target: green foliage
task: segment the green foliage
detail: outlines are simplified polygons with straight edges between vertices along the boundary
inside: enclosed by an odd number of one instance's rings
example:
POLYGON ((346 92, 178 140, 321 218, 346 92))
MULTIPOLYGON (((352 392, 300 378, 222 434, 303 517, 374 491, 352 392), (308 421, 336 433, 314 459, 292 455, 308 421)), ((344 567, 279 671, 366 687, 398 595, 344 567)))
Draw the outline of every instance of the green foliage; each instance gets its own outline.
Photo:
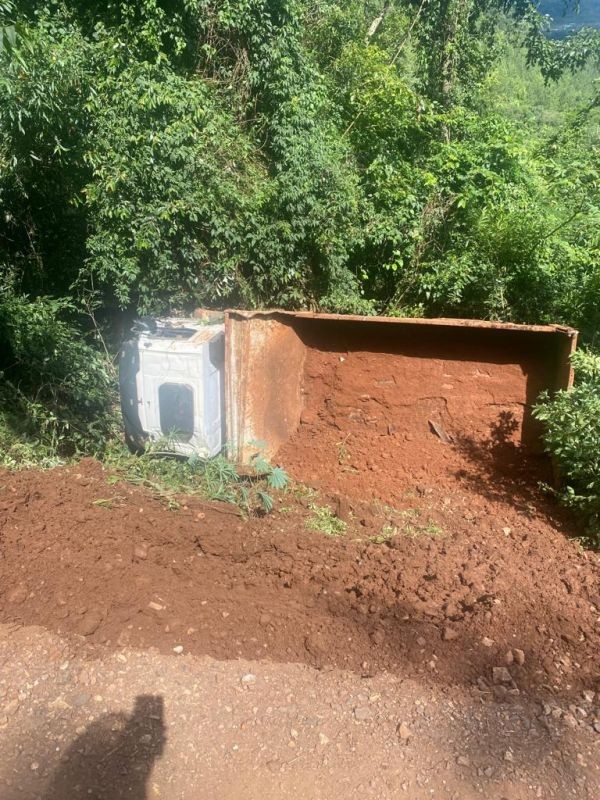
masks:
POLYGON ((389 506, 383 506, 382 509, 388 517, 388 522, 383 525, 380 533, 374 536, 370 540, 377 544, 382 544, 388 542, 396 536, 404 536, 411 539, 415 539, 422 536, 439 537, 444 535, 444 531, 432 518, 421 519, 421 508, 412 508, 399 510, 389 506))
POLYGON ((271 465, 263 456, 259 455, 252 460, 251 465, 255 472, 266 480, 268 486, 274 489, 281 490, 285 488, 289 482, 289 477, 283 468, 271 465))
POLYGON ((306 522, 306 527, 310 530, 317 531, 329 536, 342 536, 346 533, 347 527, 347 523, 337 517, 329 506, 320 506, 311 502, 310 507, 311 515, 306 522))
POLYGON ((17 36, 17 32, 13 17, 15 9, 12 0, 1 0, 0 5, 0 52, 7 52, 15 47, 17 36))
POLYGON ((88 127, 88 120, 83 105, 89 89, 90 72, 87 66, 89 47, 76 29, 61 22, 43 18, 36 27, 26 27, 14 50, 0 53, 0 204, 3 208, 0 224, 0 268, 10 272, 18 289, 34 295, 68 296, 85 250, 85 219, 79 206, 81 198, 80 192, 87 174, 83 161, 83 138, 88 127))
MULTIPOLYGON (((557 198, 551 181, 573 156, 573 148, 556 138, 553 153, 543 152, 537 132, 523 132, 489 107, 489 77, 509 38, 497 27, 502 13, 512 41, 522 40, 539 80, 585 64, 578 44, 546 41, 542 20, 528 0, 436 0, 395 5, 324 0, 309 5, 298 0, 158 0, 75 3, 31 0, 1 7, 22 33, 0 57, 0 197, 9 212, 0 223, 0 258, 17 271, 18 286, 29 293, 69 296, 107 317, 119 308, 158 313, 205 304, 308 306, 338 311, 469 315, 522 320, 555 314, 557 291, 551 263, 557 252, 589 249, 591 224, 577 214, 578 232, 568 223, 576 198, 572 191, 557 198), (540 298, 535 307, 520 301, 524 289, 540 298), (500 242, 500 250, 490 256, 489 242, 500 242)), ((592 97, 587 94, 582 118, 564 120, 595 155, 598 141, 592 97)), ((588 174, 585 214, 598 206, 588 174)), ((592 64, 596 51, 590 43, 585 61, 592 64)))
POLYGON ((275 505, 269 489, 280 490, 286 487, 288 479, 283 470, 269 464, 267 474, 254 465, 255 475, 242 474, 227 458, 221 455, 210 459, 201 459, 194 455, 186 459, 165 455, 169 442, 157 442, 149 445, 141 455, 134 456, 120 446, 114 447, 106 454, 105 462, 114 475, 134 484, 142 485, 171 507, 179 507, 182 495, 197 496, 210 500, 216 500, 236 505, 246 513, 270 513, 275 505))
POLYGON ((267 478, 267 482, 270 487, 280 490, 285 488, 289 481, 289 477, 283 468, 279 467, 271 467, 267 478))
POLYGON ((0 438, 8 439, 7 432, 12 429, 15 447, 8 446, 4 462, 29 464, 37 452, 43 462, 69 456, 81 451, 101 454, 107 442, 116 435, 117 423, 113 408, 115 397, 115 384, 110 362, 93 346, 84 340, 72 321, 73 307, 68 301, 42 297, 32 300, 5 288, 0 291, 0 339, 3 343, 0 359, 0 399, 3 410, 0 414, 0 438))
POLYGON ((545 428, 544 440, 547 448, 554 458, 562 484, 561 497, 568 504, 581 510, 589 520, 591 536, 597 538, 600 531, 600 356, 582 351, 572 357, 577 379, 573 389, 559 392, 552 398, 546 395, 542 397, 534 412, 545 428))
POLYGON ((260 211, 253 187, 260 177, 246 138, 241 134, 232 117, 204 80, 189 80, 174 74, 165 61, 155 64, 135 63, 97 86, 87 106, 94 123, 85 157, 92 176, 84 189, 90 232, 87 241, 88 257, 80 280, 102 294, 104 303, 111 300, 122 308, 133 304, 140 312, 153 313, 168 311, 172 306, 193 307, 206 302, 220 302, 236 293, 238 271, 247 258, 245 241, 255 227, 260 211))
POLYGON ((597 65, 590 61, 582 70, 576 72, 566 71, 556 80, 548 83, 540 68, 527 63, 527 55, 514 36, 503 32, 498 41, 499 57, 486 77, 480 96, 487 110, 495 108, 502 116, 519 124, 536 133, 551 134, 566 123, 575 110, 586 107, 596 95, 595 80, 599 77, 597 65))

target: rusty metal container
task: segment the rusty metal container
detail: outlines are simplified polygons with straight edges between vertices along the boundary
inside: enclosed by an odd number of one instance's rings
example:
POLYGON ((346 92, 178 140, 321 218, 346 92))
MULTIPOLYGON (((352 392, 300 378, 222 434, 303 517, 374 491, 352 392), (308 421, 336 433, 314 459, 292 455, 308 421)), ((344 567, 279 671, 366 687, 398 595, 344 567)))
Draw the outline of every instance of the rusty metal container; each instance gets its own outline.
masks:
POLYGON ((297 430, 309 405, 315 359, 328 374, 330 397, 324 401, 336 407, 336 423, 342 430, 360 410, 361 397, 376 390, 383 393, 384 403, 401 405, 400 423, 425 432, 436 426, 441 430, 483 430, 503 419, 511 419, 510 435, 513 440, 534 450, 540 450, 539 428, 530 411, 542 389, 552 391, 569 387, 572 381, 570 357, 576 346, 577 331, 560 325, 538 326, 472 320, 365 317, 303 312, 229 310, 225 316, 227 440, 231 457, 246 464, 258 451, 271 459, 297 430), (348 374, 353 362, 355 371, 351 381, 348 374))

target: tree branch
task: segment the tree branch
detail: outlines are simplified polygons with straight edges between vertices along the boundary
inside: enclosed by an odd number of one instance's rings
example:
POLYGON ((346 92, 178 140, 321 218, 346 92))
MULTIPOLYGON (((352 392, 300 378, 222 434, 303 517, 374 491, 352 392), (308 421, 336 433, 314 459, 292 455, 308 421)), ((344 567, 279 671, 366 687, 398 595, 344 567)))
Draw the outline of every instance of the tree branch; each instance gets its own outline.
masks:
POLYGON ((391 7, 391 3, 390 0, 385 0, 382 10, 372 22, 365 37, 365 44, 368 45, 379 29, 391 7))

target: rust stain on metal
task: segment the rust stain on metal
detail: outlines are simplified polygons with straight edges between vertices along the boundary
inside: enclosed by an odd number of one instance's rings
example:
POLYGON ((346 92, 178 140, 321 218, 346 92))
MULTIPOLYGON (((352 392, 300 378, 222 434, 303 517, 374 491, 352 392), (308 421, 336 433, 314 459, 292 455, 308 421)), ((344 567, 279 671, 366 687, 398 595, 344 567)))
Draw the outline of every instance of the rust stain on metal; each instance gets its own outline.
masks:
POLYGON ((559 325, 533 325, 470 319, 446 318, 410 318, 375 316, 350 315, 301 311, 274 310, 258 311, 230 310, 227 314, 246 319, 259 318, 275 318, 280 317, 300 320, 305 319, 356 322, 366 323, 372 325, 406 325, 410 326, 468 328, 472 329, 527 332, 553 334, 560 333, 576 340, 578 331, 567 326, 559 325))
POLYGON ((227 368, 226 388, 229 447, 232 454, 240 463, 248 463, 256 453, 270 458, 292 434, 298 425, 303 404, 302 392, 304 361, 306 348, 293 327, 274 319, 254 319, 251 324, 229 312, 226 318, 227 368))

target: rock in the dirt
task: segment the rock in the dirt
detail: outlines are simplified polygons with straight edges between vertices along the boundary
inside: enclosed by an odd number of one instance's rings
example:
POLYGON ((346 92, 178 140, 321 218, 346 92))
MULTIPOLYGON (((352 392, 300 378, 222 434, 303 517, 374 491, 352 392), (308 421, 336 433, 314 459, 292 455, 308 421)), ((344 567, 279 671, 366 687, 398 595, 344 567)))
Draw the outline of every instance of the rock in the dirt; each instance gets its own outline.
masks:
POLYGON ((470 766, 470 761, 469 757, 462 755, 458 756, 456 760, 458 765, 467 767, 470 766))
POLYGON ((442 636, 443 641, 452 641, 458 638, 459 634, 456 630, 449 626, 445 626, 443 629, 442 636))
POLYGON ((134 560, 146 560, 148 556, 148 546, 144 543, 139 543, 134 546, 133 552, 134 560))
POLYGON ((318 415, 316 411, 308 409, 304 409, 300 416, 300 422, 304 425, 315 425, 318 421, 318 415))
POLYGON ((85 614, 78 626, 78 633, 84 636, 90 636, 94 634, 100 626, 103 620, 103 616, 101 612, 97 610, 91 610, 85 614))
POLYGON ((494 640, 486 636, 482 638, 482 644, 484 647, 491 648, 494 644, 494 640))
POLYGON ((398 725, 397 730, 398 736, 401 741, 406 742, 411 738, 412 734, 411 730, 405 722, 402 722, 398 725))
POLYGON ((505 655, 505 661, 507 665, 509 665, 513 663, 514 659, 513 651, 509 650, 505 655))
POLYGON ((241 683, 245 686, 247 686, 255 684, 257 679, 255 675, 251 673, 246 673, 248 674, 243 675, 241 679, 241 683))
POLYGON ((522 649, 514 648, 512 651, 514 661, 518 666, 523 666, 525 662, 525 654, 522 649))
POLYGON ((581 693, 584 699, 587 703, 593 703, 595 696, 596 693, 592 690, 585 690, 581 693))
POLYGON ((509 671, 506 667, 503 666, 499 667, 492 667, 492 676, 494 684, 507 684, 512 683, 512 677, 509 671))
POLYGON ((432 419, 428 420, 431 431, 440 439, 443 443, 448 444, 452 442, 452 438, 447 434, 441 423, 440 423, 432 419))
POLYGON ((329 739, 324 733, 320 732, 319 735, 319 741, 322 746, 326 746, 329 742, 330 741, 329 739))
POLYGON ((458 604, 453 602, 447 602, 444 607, 444 614, 447 619, 454 621, 458 621, 464 618, 464 614, 462 610, 458 604))
POLYGON ((259 618, 259 624, 263 627, 265 627, 269 625, 272 621, 272 616, 267 613, 262 613, 259 618))
POLYGON ((173 648, 173 652, 177 654, 182 654, 184 650, 184 648, 182 645, 178 645, 174 647, 173 648))
POLYGON ((377 645, 382 645, 385 640, 386 635, 384 629, 379 628, 371 633, 370 637, 372 642, 377 645))
POLYGON ((327 653, 327 648, 323 638, 319 633, 312 633, 307 636, 305 640, 305 647, 310 654, 317 659, 323 659, 327 653))

